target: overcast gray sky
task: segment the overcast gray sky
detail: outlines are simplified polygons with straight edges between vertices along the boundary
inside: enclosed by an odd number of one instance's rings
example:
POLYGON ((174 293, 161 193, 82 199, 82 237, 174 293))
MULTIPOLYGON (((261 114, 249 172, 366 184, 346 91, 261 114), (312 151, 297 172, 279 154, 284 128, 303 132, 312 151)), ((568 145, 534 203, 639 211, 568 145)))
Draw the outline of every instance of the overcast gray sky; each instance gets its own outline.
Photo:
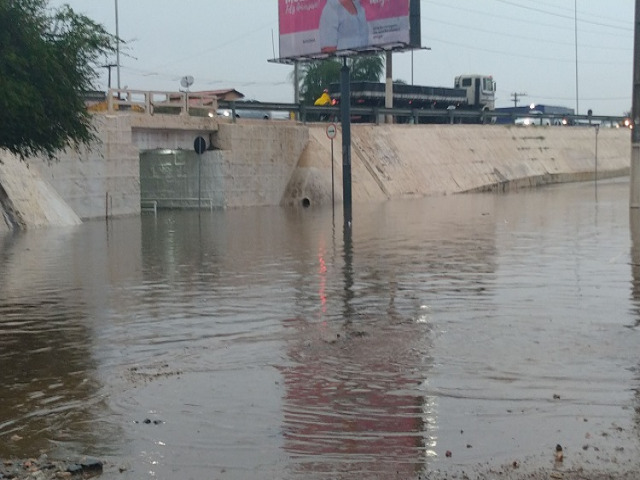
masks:
MULTIPOLYGON (((421 0, 422 45, 432 50, 393 54, 393 77, 414 84, 451 87, 455 76, 464 73, 491 74, 497 82, 497 106, 513 106, 512 93, 525 93, 520 104, 541 103, 579 108, 579 114, 591 109, 596 114, 620 115, 631 109, 634 0, 577 0, 577 30, 575 25, 576 0, 421 0)), ((195 79, 191 91, 235 88, 251 99, 278 102, 293 102, 292 67, 267 62, 278 55, 278 0, 118 0, 120 37, 128 43, 122 47, 120 76, 122 88, 178 91, 181 77, 191 74, 195 79)), ((51 7, 67 3, 76 11, 85 14, 115 33, 115 0, 50 0, 51 7)), ((107 89, 106 68, 98 86, 107 89)), ((112 72, 112 86, 117 87, 115 68, 112 72)), ((104 63, 115 63, 114 57, 104 63)))

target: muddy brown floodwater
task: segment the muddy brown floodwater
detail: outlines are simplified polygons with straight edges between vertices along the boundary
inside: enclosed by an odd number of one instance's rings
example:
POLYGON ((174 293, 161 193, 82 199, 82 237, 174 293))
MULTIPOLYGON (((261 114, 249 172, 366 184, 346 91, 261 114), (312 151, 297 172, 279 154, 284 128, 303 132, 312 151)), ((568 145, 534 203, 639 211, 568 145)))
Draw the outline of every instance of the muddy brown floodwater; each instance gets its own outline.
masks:
POLYGON ((352 234, 343 232, 341 210, 264 208, 203 212, 162 211, 153 215, 0 236, 0 459, 48 458, 62 460, 88 456, 104 461, 103 479, 193 479, 266 480, 499 478, 630 479, 640 476, 640 212, 629 212, 627 179, 598 183, 571 184, 505 194, 463 195, 354 206, 352 234), (562 447, 562 462, 556 461, 556 444, 562 447))

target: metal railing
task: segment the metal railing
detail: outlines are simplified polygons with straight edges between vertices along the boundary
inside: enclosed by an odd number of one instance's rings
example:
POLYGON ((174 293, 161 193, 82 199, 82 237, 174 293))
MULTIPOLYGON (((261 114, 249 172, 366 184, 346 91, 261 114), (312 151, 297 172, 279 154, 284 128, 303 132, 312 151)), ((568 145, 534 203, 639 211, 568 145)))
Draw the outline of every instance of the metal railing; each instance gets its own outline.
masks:
MULTIPOLYGON (((221 109, 231 110, 231 121, 235 122, 238 116, 242 118, 242 111, 264 112, 257 117, 273 120, 295 119, 304 123, 313 122, 340 122, 340 106, 312 106, 300 104, 236 101, 220 101, 215 94, 192 92, 175 92, 120 89, 110 89, 103 108, 91 108, 95 110, 105 110, 111 113, 124 111, 152 115, 160 114, 216 117, 221 109)), ((350 113, 353 122, 377 124, 384 123, 388 116, 393 117, 395 123, 417 124, 424 123, 457 124, 513 124, 517 118, 527 117, 527 113, 509 113, 486 110, 481 111, 450 109, 442 110, 352 106, 350 113)), ((621 126, 627 118, 620 116, 570 115, 542 113, 535 116, 541 125, 612 126, 621 126)))
POLYGON ((161 114, 203 116, 215 116, 218 106, 218 99, 216 95, 199 93, 151 91, 120 89, 109 89, 106 101, 106 110, 111 113, 126 111, 150 115, 161 114))
MULTIPOLYGON (((457 124, 514 124, 517 118, 527 117, 527 113, 510 113, 487 110, 480 111, 451 109, 445 110, 392 108, 352 106, 350 110, 352 121, 356 122, 377 124, 384 123, 387 116, 392 116, 395 123, 409 123, 413 124, 426 123, 457 124)), ((286 113, 278 118, 294 118, 304 123, 311 122, 333 121, 340 122, 340 106, 312 106, 300 104, 219 101, 219 108, 225 108, 235 112, 240 112, 244 109, 250 109, 267 113, 279 112, 286 113)), ((540 119, 542 125, 596 126, 622 126, 627 117, 617 116, 573 115, 544 113, 535 115, 536 120, 540 119)))

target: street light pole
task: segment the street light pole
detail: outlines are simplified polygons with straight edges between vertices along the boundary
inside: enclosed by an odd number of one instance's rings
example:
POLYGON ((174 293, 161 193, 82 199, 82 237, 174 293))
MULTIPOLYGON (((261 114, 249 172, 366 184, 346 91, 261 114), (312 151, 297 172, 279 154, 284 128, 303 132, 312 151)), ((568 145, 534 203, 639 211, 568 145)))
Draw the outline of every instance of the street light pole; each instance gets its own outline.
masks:
POLYGON ((120 70, 120 39, 119 30, 118 7, 118 0, 115 0, 115 13, 116 35, 116 55, 117 77, 117 87, 119 91, 121 87, 120 70))
POLYGON ((631 139, 632 145, 630 175, 630 208, 635 209, 640 208, 640 0, 636 0, 635 5, 634 40, 633 65, 632 117, 632 124, 631 139))
POLYGON ((578 58, 578 32, 577 9, 577 0, 574 0, 574 24, 575 46, 575 67, 576 99, 576 110, 575 114, 579 116, 579 89, 578 58))

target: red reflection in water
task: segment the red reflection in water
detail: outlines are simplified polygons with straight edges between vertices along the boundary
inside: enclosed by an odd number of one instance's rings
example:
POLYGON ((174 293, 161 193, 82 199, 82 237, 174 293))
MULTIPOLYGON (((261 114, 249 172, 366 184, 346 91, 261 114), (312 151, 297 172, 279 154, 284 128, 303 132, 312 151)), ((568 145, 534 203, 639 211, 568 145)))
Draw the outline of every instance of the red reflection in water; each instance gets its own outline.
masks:
POLYGON ((359 332, 343 326, 338 331, 330 332, 332 326, 311 325, 302 320, 295 320, 288 326, 295 326, 307 339, 289 351, 290 355, 298 364, 284 371, 286 390, 284 413, 284 425, 285 449, 300 460, 296 465, 305 473, 334 474, 344 472, 347 476, 366 472, 368 478, 409 478, 424 467, 424 424, 423 399, 417 390, 418 379, 410 373, 419 360, 412 357, 410 346, 412 341, 410 329, 399 338, 396 332, 375 331, 359 332))
POLYGON ((320 295, 322 313, 326 313, 326 306, 327 300, 326 291, 327 271, 327 267, 324 258, 325 253, 324 248, 321 247, 318 254, 319 268, 320 285, 319 290, 319 297, 320 295))

